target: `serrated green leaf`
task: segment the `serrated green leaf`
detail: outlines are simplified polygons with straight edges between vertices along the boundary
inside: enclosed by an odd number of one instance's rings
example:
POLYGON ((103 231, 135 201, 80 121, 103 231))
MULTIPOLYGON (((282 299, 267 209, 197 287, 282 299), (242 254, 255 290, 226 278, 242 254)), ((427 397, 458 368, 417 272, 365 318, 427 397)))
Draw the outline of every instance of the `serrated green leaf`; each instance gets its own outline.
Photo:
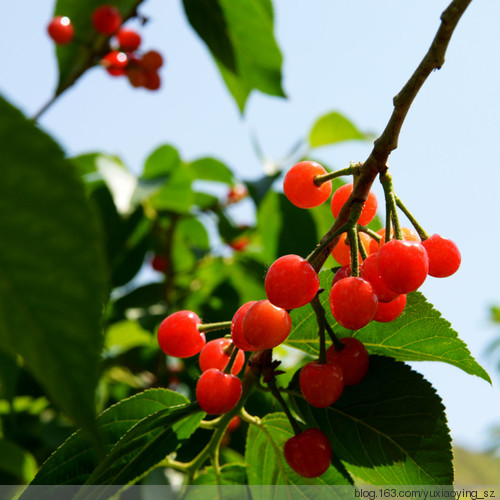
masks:
POLYGON ((33 455, 15 443, 2 438, 0 438, 0 471, 7 473, 21 482, 26 483, 32 479, 37 470, 37 464, 33 455))
POLYGON ((193 179, 218 182, 230 185, 234 185, 234 177, 232 172, 222 161, 209 157, 198 159, 190 163, 189 166, 193 179))
POLYGON ((291 384, 291 399, 294 407, 308 425, 318 427, 328 435, 332 448, 352 475, 370 484, 381 485, 453 485, 453 473, 451 440, 442 402, 431 385, 418 373, 405 364, 386 357, 371 356, 369 370, 364 380, 358 385, 345 388, 343 394, 332 406, 322 409, 312 407, 301 396, 296 376, 291 384))
POLYGON ((99 57, 109 51, 108 41, 109 37, 98 34, 92 24, 92 13, 98 6, 106 4, 117 6, 124 21, 132 16, 142 0, 87 0, 83 2, 76 2, 72 0, 57 0, 54 15, 66 16, 70 18, 75 30, 75 38, 79 40, 65 45, 57 45, 56 52, 59 69, 59 80, 56 92, 58 94, 67 88, 89 68, 99 61, 99 57))
MULTIPOLYGON (((151 389, 121 401, 103 412, 97 419, 103 452, 107 454, 129 429, 143 419, 155 413, 174 406, 187 405, 188 400, 178 393, 164 389, 151 389)), ((97 450, 89 443, 82 431, 77 431, 62 444, 42 466, 31 485, 51 485, 84 484, 97 466, 99 462, 97 450)), ((31 494, 36 494, 36 490, 28 490, 20 499, 25 500, 32 498, 31 494)), ((49 491, 46 498, 51 498, 49 491)))
POLYGON ((0 347, 12 356, 22 355, 27 368, 44 388, 53 401, 77 422, 88 429, 94 429, 94 393, 98 378, 98 365, 102 343, 101 318, 106 276, 101 240, 95 215, 88 202, 82 185, 71 162, 65 159, 62 151, 57 144, 12 106, 0 97, 0 162, 2 169, 0 187, 0 231, 3 236, 0 257, 0 347))
MULTIPOLYGON (((433 306, 429 303, 421 293, 415 292, 408 295, 406 308, 400 317, 389 323, 372 322, 362 329, 354 332, 343 328, 336 323, 331 314, 329 303, 329 293, 334 273, 330 271, 320 272, 321 287, 327 290, 319 296, 326 313, 328 322, 332 326, 339 337, 354 336, 364 343, 370 353, 389 356, 401 361, 439 361, 448 363, 490 382, 490 377, 472 356, 465 343, 458 338, 458 334, 433 306)), ((286 344, 316 356, 319 354, 316 318, 311 306, 307 305, 302 308, 292 311, 292 331, 286 342, 286 344)))
MULTIPOLYGON (((246 484, 246 478, 247 466, 244 464, 236 464, 226 464, 220 467, 220 483, 219 483, 213 467, 208 467, 201 471, 194 481, 190 484, 194 485, 215 485, 219 484, 226 485, 241 485, 246 484)), ((190 487, 187 498, 190 498, 192 494, 197 494, 197 491, 201 492, 205 491, 203 489, 199 490, 190 487)))
POLYGON ((311 129, 309 136, 309 143, 311 148, 352 140, 368 140, 372 137, 370 135, 362 132, 349 120, 343 115, 337 112, 332 112, 322 116, 316 121, 311 129))
MULTIPOLYGON (((247 472, 249 485, 346 485, 350 483, 332 465, 320 478, 308 479, 301 476, 291 469, 284 457, 283 448, 286 441, 294 435, 293 431, 284 413, 272 413, 265 416, 259 425, 251 425, 247 437, 245 457, 248 464, 247 472)), ((327 494, 335 495, 334 489, 329 489, 327 494)), ((273 491, 269 489, 268 494, 272 495, 273 491)), ((260 493, 267 493, 264 489, 260 493)))
POLYGON ((201 2, 184 0, 184 8, 193 27, 207 44, 215 59, 228 88, 233 95, 242 112, 248 96, 253 89, 272 95, 285 96, 281 84, 281 76, 282 55, 273 34, 273 14, 272 3, 268 0, 241 0, 237 2, 230 0, 205 0, 201 2))
POLYGON ((141 177, 144 180, 152 180, 172 174, 176 169, 181 167, 181 160, 180 155, 177 149, 170 145, 164 144, 153 151, 148 157, 145 162, 143 173, 141 177))

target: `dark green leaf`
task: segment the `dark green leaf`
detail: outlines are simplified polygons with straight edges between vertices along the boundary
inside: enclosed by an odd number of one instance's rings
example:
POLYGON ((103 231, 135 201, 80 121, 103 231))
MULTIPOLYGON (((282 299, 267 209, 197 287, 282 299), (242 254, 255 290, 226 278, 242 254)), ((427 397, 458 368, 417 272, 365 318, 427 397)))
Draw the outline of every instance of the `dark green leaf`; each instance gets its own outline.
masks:
POLYGON ((281 176, 281 172, 277 172, 276 174, 272 175, 267 175, 255 181, 248 181, 245 183, 248 189, 249 194, 252 198, 256 206, 258 207, 267 194, 276 180, 277 178, 281 176))
MULTIPOLYGON (((136 424, 143 419, 157 412, 188 403, 187 399, 178 393, 163 389, 151 389, 121 401, 105 411, 97 418, 103 453, 108 454, 116 443, 136 424)), ((98 452, 88 441, 82 432, 78 431, 59 447, 49 459, 45 462, 33 481, 32 485, 45 485, 84 484, 99 463, 98 452)), ((20 497, 24 500, 32 498, 28 493, 20 497)))
POLYGON ((220 6, 218 0, 183 0, 184 10, 191 25, 202 39, 217 60, 232 72, 236 72, 236 64, 233 46, 229 36, 227 24, 220 6))
POLYGON ((146 160, 142 177, 143 180, 151 180, 172 174, 175 170, 181 166, 181 159, 178 150, 172 146, 166 144, 159 147, 154 151, 149 156, 146 160))
POLYGON ((193 203, 192 180, 188 168, 184 166, 175 169, 161 188, 150 197, 151 203, 156 210, 167 210, 182 214, 188 213, 193 203))
MULTIPOLYGON (((213 468, 214 467, 209 467, 205 468, 191 485, 215 485, 219 484, 226 485, 241 485, 246 484, 246 476, 247 466, 244 464, 236 464, 229 464, 223 465, 220 469, 220 476, 221 482, 217 483, 217 477, 213 468)), ((189 488, 190 492, 187 498, 190 498, 190 495, 194 492, 198 491, 193 488, 189 488)), ((201 492, 204 490, 198 490, 201 492)))
POLYGON ((125 20, 132 16, 142 0, 87 0, 83 2, 76 2, 72 0, 57 0, 54 15, 66 16, 70 18, 75 30, 75 37, 79 40, 66 45, 58 45, 56 51, 59 69, 59 80, 57 90, 58 94, 68 87, 89 68, 98 62, 100 57, 109 51, 108 38, 98 34, 92 24, 92 14, 95 8, 103 4, 114 5, 119 9, 123 19, 125 20))
POLYGON ((205 158, 201 158, 190 163, 189 167, 194 179, 199 180, 218 182, 230 185, 234 185, 234 179, 232 171, 222 162, 214 158, 207 157, 205 158))
MULTIPOLYGON (((327 314, 327 319, 340 337, 354 336, 363 342, 370 353, 389 356, 401 361, 438 361, 450 363, 470 374, 479 376, 490 383, 490 378, 484 369, 475 361, 464 342, 458 338, 458 334, 433 306, 427 302, 424 296, 417 291, 408 295, 406 309, 400 317, 389 323, 372 322, 362 329, 354 332, 340 327, 332 317, 328 301, 328 297, 333 277, 333 271, 323 271, 320 275, 321 286, 327 290, 319 297, 327 314)), ((319 352, 316 317, 311 307, 307 305, 292 312, 292 331, 286 343, 291 346, 317 356, 319 352)))
POLYGON ((370 484, 381 485, 453 485, 453 473, 451 441, 441 400, 432 387, 422 376, 403 363, 385 357, 371 356, 368 374, 360 384, 345 388, 343 394, 332 406, 322 409, 312 407, 301 396, 296 376, 291 386, 293 394, 291 398, 296 409, 308 425, 320 428, 328 435, 333 449, 352 475, 370 484))
POLYGON ((0 349, 0 399, 12 400, 16 394, 16 389, 20 373, 20 369, 15 356, 11 356, 0 349))
POLYGON ((344 116, 337 112, 331 112, 321 117, 316 121, 311 130, 309 136, 309 143, 311 148, 352 140, 369 140, 371 136, 362 132, 350 121, 344 116))
MULTIPOLYGON (((272 413, 265 416, 258 425, 251 425, 247 437, 245 457, 248 464, 247 474, 249 485, 349 485, 348 481, 332 465, 320 478, 310 479, 302 477, 290 468, 284 457, 283 448, 286 441, 294 435, 288 419, 283 413, 272 413)), ((334 490, 330 489, 326 495, 334 494, 334 490)), ((273 490, 268 490, 269 495, 273 494, 273 490)), ((261 490, 264 494, 266 490, 261 490)))
POLYGON ((88 430, 94 427, 94 391, 97 383, 99 358, 102 345, 101 318, 106 273, 97 222, 74 168, 54 141, 0 97, 0 162, 2 169, 0 187, 0 231, 4 236, 0 259, 0 348, 14 356, 19 354, 24 358, 25 366, 41 384, 56 404, 88 430))
POLYGON ((21 482, 26 483, 32 479, 37 470, 37 464, 35 459, 32 454, 25 450, 15 443, 4 439, 0 437, 0 471, 4 472, 12 476, 21 482))
MULTIPOLYGON (((200 411, 196 403, 162 410, 145 418, 139 422, 126 433, 98 466, 87 480, 85 484, 110 485, 123 485, 131 483, 142 476, 149 470, 178 448, 197 428, 205 413, 200 411)), ((107 498, 104 490, 101 498, 107 498)))

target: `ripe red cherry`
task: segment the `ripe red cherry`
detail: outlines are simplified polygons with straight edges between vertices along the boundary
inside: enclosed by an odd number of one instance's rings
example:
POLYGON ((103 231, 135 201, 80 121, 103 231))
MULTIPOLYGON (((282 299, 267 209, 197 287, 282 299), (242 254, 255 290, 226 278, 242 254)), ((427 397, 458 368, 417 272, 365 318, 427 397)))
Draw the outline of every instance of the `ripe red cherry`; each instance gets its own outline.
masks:
POLYGON ((372 320, 376 312, 378 301, 371 286, 366 280, 356 277, 347 277, 335 283, 330 292, 329 300, 332 313, 337 322, 342 326, 349 329, 354 330, 362 328, 372 320))
MULTIPOLYGON (((369 254, 377 253, 378 251, 385 242, 385 233, 386 231, 384 227, 376 232, 382 237, 379 243, 374 239, 371 240, 369 250, 369 254)), ((403 227, 401 228, 403 235, 403 239, 407 241, 415 241, 420 242, 420 238, 417 232, 410 228, 403 227)), ((393 235, 395 231, 391 230, 391 234, 393 235)))
MULTIPOLYGON (((207 342, 206 344, 202 349, 199 356, 199 365, 202 372, 204 372, 211 368, 216 368, 222 371, 224 370, 230 358, 226 351, 232 343, 231 339, 224 338, 220 338, 207 342)), ((245 361, 245 356, 243 351, 239 350, 230 373, 237 375, 241 370, 245 361)))
POLYGON ((150 71, 145 71, 144 74, 144 81, 143 85, 146 89, 151 90, 157 90, 161 87, 161 82, 159 74, 154 70, 150 71))
POLYGON ((235 186, 231 187, 228 193, 227 198, 227 204, 232 204, 237 203, 242 200, 248 195, 248 191, 245 185, 243 184, 236 184, 235 186))
POLYGON ((241 420, 239 416, 237 415, 232 418, 227 427, 226 432, 230 433, 235 431, 239 426, 241 422, 241 420))
POLYGON ((190 357, 199 353, 205 344, 205 334, 198 331, 198 326, 201 322, 200 318, 192 311, 183 310, 172 314, 163 320, 158 329, 158 343, 163 352, 170 356, 182 358, 190 357))
POLYGON ((337 352, 333 345, 327 349, 327 363, 334 363, 340 365, 343 371, 344 386, 350 386, 358 384, 365 377, 369 367, 369 355, 363 343, 354 337, 346 337, 339 340, 345 347, 337 352))
MULTIPOLYGON (((342 266, 346 266, 350 264, 350 260, 351 254, 350 249, 350 245, 346 243, 347 233, 342 233, 336 245, 332 251, 332 255, 335 260, 342 266)), ((370 236, 366 233, 360 232, 360 236, 361 242, 367 253, 371 240, 370 236)), ((359 260, 361 260, 361 255, 359 252, 359 260)))
POLYGON ((144 86, 145 78, 143 70, 139 67, 134 65, 128 65, 126 69, 126 74, 128 79, 132 86, 136 88, 144 86))
POLYGON ((377 264, 380 276, 384 283, 392 290, 401 294, 406 294, 416 290, 422 285, 426 278, 428 273, 428 258, 426 250, 421 243, 413 241, 397 240, 391 240, 382 246, 377 255, 377 264))
POLYGON ((165 273, 168 267, 168 262, 166 258, 160 255, 155 255, 152 260, 151 263, 152 268, 157 271, 165 273))
POLYGON ((461 260, 461 255, 457 246, 453 241, 442 237, 438 234, 434 234, 422 242, 423 245, 427 252, 429 263, 428 275, 435 277, 446 277, 450 276, 456 272, 460 266, 461 260))
POLYGON ((74 37, 74 28, 72 24, 70 19, 66 16, 55 16, 48 25, 47 29, 49 35, 56 44, 62 45, 70 43, 74 37))
POLYGON ((326 174, 326 170, 318 163, 313 161, 303 161, 294 165, 287 173, 284 178, 283 187, 285 195, 291 203, 300 208, 311 208, 319 205, 325 202, 330 195, 332 190, 331 181, 328 181, 318 186, 314 182, 315 177, 326 174))
MULTIPOLYGON (((342 186, 336 190, 332 197, 331 204, 331 209, 334 217, 337 218, 342 208, 353 191, 353 184, 351 183, 342 186)), ((376 196, 370 191, 359 218, 358 223, 362 225, 366 225, 373 220, 376 214, 378 204, 376 196)))
POLYGON ((114 34, 118 30, 122 23, 122 17, 119 11, 116 7, 109 5, 103 5, 94 9, 92 16, 92 22, 95 29, 100 33, 108 36, 114 34))
POLYGON ((203 411, 210 415, 216 415, 228 412, 234 408, 240 399, 242 392, 242 384, 240 379, 230 374, 225 373, 215 368, 212 368, 202 373, 197 383, 196 390, 196 396, 198 403, 203 411))
POLYGON ((267 297, 272 304, 283 309, 292 309, 300 307, 310 302, 314 298, 318 291, 320 283, 318 275, 308 261, 297 255, 284 255, 277 259, 270 267, 266 275, 265 282, 265 289, 267 297))
POLYGON ((370 283, 374 292, 377 296, 379 303, 386 302, 390 302, 396 299, 399 295, 399 293, 395 292, 386 286, 382 279, 380 277, 377 264, 377 254, 373 254, 368 256, 366 260, 362 263, 360 271, 361 277, 370 283))
POLYGON ((240 252, 244 250, 250 243, 250 238, 247 236, 243 235, 235 239, 228 243, 228 244, 231 248, 237 252, 240 252))
POLYGON ((288 336, 291 330, 291 319, 289 313, 285 310, 275 306, 268 300, 261 300, 252 305, 248 310, 243 318, 242 329, 243 335, 248 343, 258 350, 274 348, 283 342, 288 336))
POLYGON ((247 342, 243 335, 242 326, 243 320, 246 313, 252 305, 253 305, 258 301, 249 301, 241 306, 236 312, 233 317, 231 327, 231 334, 233 343, 240 349, 244 351, 256 351, 258 350, 247 342))
POLYGON ((328 407, 334 403, 341 396, 344 387, 343 374, 342 368, 338 364, 311 362, 305 365, 301 370, 299 377, 299 384, 303 395, 307 402, 313 406, 320 408, 328 407))
POLYGON ((331 446, 327 436, 320 430, 315 428, 311 428, 287 440, 284 446, 284 455, 287 462, 293 470, 303 477, 310 478, 319 477, 329 468, 332 455, 331 446))
POLYGON ((113 76, 120 76, 125 74, 125 70, 127 66, 128 62, 128 58, 126 54, 122 52, 118 51, 111 51, 102 58, 101 61, 102 66, 113 76))
POLYGON ((154 50, 144 53, 140 62, 142 67, 147 71, 158 70, 163 64, 163 58, 160 53, 154 50))
POLYGON ((379 302, 377 310, 373 319, 378 322, 390 322, 400 316, 406 306, 407 298, 406 294, 400 294, 397 298, 390 302, 386 303, 379 302))
POLYGON ((116 34, 117 40, 121 50, 127 52, 132 52, 138 49, 141 43, 141 36, 135 31, 131 29, 127 28, 120 28, 116 34))

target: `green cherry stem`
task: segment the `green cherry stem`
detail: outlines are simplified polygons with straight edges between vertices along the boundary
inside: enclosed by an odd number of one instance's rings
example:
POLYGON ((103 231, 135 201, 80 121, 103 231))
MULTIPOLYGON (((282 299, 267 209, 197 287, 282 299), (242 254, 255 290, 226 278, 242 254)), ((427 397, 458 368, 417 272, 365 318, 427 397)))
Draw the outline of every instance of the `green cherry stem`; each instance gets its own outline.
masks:
POLYGON ((363 244, 362 244, 360 236, 359 231, 356 231, 357 238, 358 244, 359 254, 360 252, 363 261, 366 260, 366 259, 368 256, 367 252, 363 244))
POLYGON ((276 384, 275 377, 271 377, 267 382, 269 388, 271 393, 276 399, 282 408, 288 419, 293 429, 295 434, 298 434, 302 432, 297 422, 291 413, 276 384))
POLYGON ((224 373, 230 374, 238 353, 239 349, 233 344, 231 344, 231 351, 230 358, 224 370, 224 373))
POLYGON ((326 352, 325 329, 325 322, 326 324, 325 316, 325 312, 320 302, 318 295, 312 300, 311 304, 316 315, 318 325, 319 347, 319 364, 326 364, 326 352))
POLYGON ((351 259, 351 276, 359 277, 359 254, 358 235, 357 230, 353 227, 348 230, 351 259))
MULTIPOLYGON (((317 295, 311 302, 311 306, 312 306, 317 318, 318 325, 323 327, 323 331, 327 331, 335 347, 335 351, 341 350, 345 345, 338 339, 333 330, 330 326, 326 320, 326 314, 324 309, 317 295)), ((322 356, 321 337, 320 339, 320 351, 319 358, 321 363, 322 356)), ((326 360, 326 351, 324 360, 326 360)))
POLYGON ((326 239, 316 246, 312 252, 308 255, 306 259, 309 263, 313 265, 316 257, 321 254, 322 250, 328 246, 331 241, 339 237, 343 233, 347 231, 349 227, 348 222, 339 228, 330 235, 326 239))
POLYGON ((386 206, 386 236, 385 240, 388 241, 391 239, 391 220, 394 227, 394 239, 403 240, 403 236, 397 213, 397 208, 394 191, 392 180, 392 176, 386 171, 379 175, 384 191, 386 206))
POLYGON ((423 241, 429 238, 428 234, 422 227, 414 217, 411 213, 397 196, 395 196, 395 200, 397 207, 399 207, 409 220, 419 235, 422 240, 423 241))
POLYGON ((319 187, 319 186, 328 181, 342 176, 350 175, 354 175, 358 174, 361 164, 355 164, 351 163, 349 167, 336 171, 321 175, 314 177, 314 184, 319 187))
POLYGON ((231 327, 232 321, 226 321, 222 322, 212 323, 206 324, 202 324, 198 325, 198 331, 201 333, 205 333, 220 330, 230 329, 231 327))
POLYGON ((378 233, 367 227, 359 224, 357 226, 357 230, 358 232, 362 232, 367 234, 378 242, 380 242, 382 238, 378 233))

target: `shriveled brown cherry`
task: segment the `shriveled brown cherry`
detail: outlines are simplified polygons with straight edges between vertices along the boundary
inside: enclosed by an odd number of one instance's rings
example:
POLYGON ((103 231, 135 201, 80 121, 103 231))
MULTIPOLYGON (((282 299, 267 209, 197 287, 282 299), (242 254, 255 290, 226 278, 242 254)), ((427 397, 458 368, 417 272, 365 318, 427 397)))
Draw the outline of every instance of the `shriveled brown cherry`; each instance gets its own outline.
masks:
POLYGON ((287 462, 293 470, 303 477, 310 478, 319 477, 329 468, 332 455, 332 451, 330 443, 325 433, 316 428, 311 428, 287 440, 284 446, 284 455, 287 462))
POLYGON ((343 374, 344 385, 349 386, 358 384, 365 377, 369 367, 369 355, 363 343, 354 337, 346 337, 339 340, 345 347, 337 351, 333 345, 326 350, 327 362, 338 364, 342 368, 343 374))

